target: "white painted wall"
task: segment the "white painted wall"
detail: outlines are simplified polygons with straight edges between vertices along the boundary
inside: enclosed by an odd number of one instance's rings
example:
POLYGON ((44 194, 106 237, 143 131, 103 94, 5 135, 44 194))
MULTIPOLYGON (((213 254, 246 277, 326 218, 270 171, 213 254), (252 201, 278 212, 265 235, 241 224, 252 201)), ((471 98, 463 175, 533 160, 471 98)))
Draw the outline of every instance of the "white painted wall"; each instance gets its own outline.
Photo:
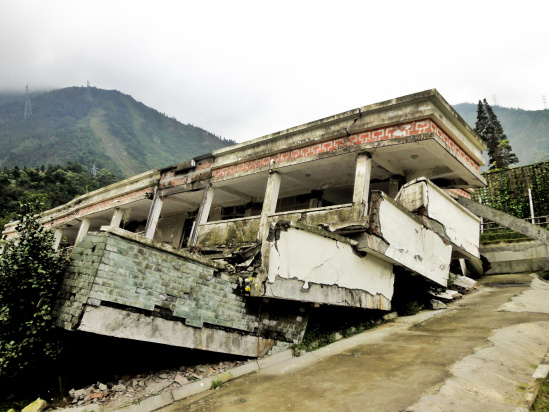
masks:
POLYGON ((396 206, 387 200, 381 202, 379 211, 380 227, 383 238, 390 244, 384 255, 408 268, 443 286, 447 286, 452 247, 451 245, 446 245, 438 235, 410 217, 396 206))
POLYGON ((328 285, 336 285, 343 288, 363 290, 373 295, 381 294, 389 300, 392 298, 393 292, 394 276, 391 264, 369 254, 362 258, 356 255, 349 244, 344 243, 299 229, 290 228, 286 231, 280 232, 280 240, 271 243, 270 250, 268 282, 274 283, 277 276, 288 279, 295 278, 305 282, 304 288, 308 288, 308 283, 312 283, 328 285))
POLYGON ((432 219, 437 221, 445 226, 446 232, 452 243, 458 248, 474 257, 479 258, 479 245, 480 219, 459 204, 428 180, 421 180, 411 183, 402 188, 396 200, 410 211, 415 211, 421 206, 425 207, 427 216, 432 219))
POLYGON ((426 186, 428 201, 427 212, 429 217, 443 224, 446 229, 446 233, 453 243, 475 257, 479 258, 480 219, 472 214, 452 199, 448 197, 431 185, 427 184, 426 186))

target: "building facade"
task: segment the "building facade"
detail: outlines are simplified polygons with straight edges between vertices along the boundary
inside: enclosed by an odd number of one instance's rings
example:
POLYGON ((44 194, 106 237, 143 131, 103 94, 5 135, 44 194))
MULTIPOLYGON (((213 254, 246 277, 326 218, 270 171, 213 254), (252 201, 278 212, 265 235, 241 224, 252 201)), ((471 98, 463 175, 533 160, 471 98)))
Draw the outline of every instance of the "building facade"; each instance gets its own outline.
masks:
MULTIPOLYGON (((301 341, 311 308, 324 305, 390 310, 394 291, 395 267, 439 287, 447 287, 451 259, 479 259, 479 219, 454 200, 456 196, 469 196, 468 190, 486 185, 479 171, 485 144, 434 89, 352 110, 216 151, 173 166, 151 171, 85 195, 44 214, 44 222, 55 231, 56 245, 74 247, 71 262, 58 304, 58 325, 68 329, 257 357, 301 341)), ((8 236, 16 236, 13 224, 5 229, 8 236)))

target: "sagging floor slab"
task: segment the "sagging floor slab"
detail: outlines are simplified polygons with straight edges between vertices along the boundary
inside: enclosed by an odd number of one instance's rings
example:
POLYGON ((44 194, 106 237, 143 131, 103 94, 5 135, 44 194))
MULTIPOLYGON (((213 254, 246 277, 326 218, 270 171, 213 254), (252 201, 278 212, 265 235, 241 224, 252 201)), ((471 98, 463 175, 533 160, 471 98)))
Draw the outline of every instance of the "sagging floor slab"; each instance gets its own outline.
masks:
POLYGON ((87 306, 77 330, 115 337, 196 349, 244 356, 259 357, 264 355, 272 349, 276 342, 272 339, 267 339, 257 336, 240 334, 233 331, 205 327, 199 328, 188 326, 180 322, 115 308, 102 306, 98 307, 87 306))

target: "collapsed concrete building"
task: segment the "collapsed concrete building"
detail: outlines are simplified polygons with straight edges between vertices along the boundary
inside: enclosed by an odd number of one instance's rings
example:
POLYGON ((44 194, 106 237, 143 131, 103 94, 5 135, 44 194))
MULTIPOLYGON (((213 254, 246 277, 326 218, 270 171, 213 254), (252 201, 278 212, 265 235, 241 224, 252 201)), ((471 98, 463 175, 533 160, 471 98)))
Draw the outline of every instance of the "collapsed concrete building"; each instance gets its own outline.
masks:
MULTIPOLYGON (((446 287, 452 258, 479 262, 479 218, 455 201, 456 196, 470 197, 469 190, 487 184, 479 172, 485 145, 435 89, 427 91, 366 106, 199 156, 176 165, 144 173, 80 197, 43 214, 43 220, 55 233, 56 246, 73 247, 70 263, 57 305, 57 325, 65 329, 254 357, 281 350, 302 339, 311 308, 327 305, 391 311, 396 267, 436 286, 446 287)), ((7 237, 16 236, 13 223, 6 228, 7 237)))

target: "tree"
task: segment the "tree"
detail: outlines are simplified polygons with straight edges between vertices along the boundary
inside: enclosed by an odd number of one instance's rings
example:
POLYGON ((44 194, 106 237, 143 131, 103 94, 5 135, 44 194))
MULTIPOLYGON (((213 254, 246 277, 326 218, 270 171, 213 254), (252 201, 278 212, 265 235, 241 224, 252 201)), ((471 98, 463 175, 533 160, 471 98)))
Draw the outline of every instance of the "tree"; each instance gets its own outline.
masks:
POLYGON ((500 122, 486 99, 478 102, 477 111, 477 121, 475 125, 475 130, 487 146, 489 160, 490 166, 490 170, 495 169, 501 169, 508 168, 510 165, 518 163, 518 158, 513 152, 509 140, 505 134, 500 122))
POLYGON ((0 377, 11 377, 38 365, 43 361, 54 359, 60 352, 61 346, 56 337, 53 316, 53 308, 57 292, 63 277, 67 259, 65 255, 53 249, 53 233, 42 225, 34 212, 35 208, 26 205, 16 217, 20 221, 16 228, 19 234, 16 241, 3 241, 3 250, 0 256, 0 354, 0 377))
POLYGON ((108 186, 109 185, 114 183, 117 181, 116 177, 112 171, 103 168, 97 173, 96 178, 98 182, 100 187, 108 186))

